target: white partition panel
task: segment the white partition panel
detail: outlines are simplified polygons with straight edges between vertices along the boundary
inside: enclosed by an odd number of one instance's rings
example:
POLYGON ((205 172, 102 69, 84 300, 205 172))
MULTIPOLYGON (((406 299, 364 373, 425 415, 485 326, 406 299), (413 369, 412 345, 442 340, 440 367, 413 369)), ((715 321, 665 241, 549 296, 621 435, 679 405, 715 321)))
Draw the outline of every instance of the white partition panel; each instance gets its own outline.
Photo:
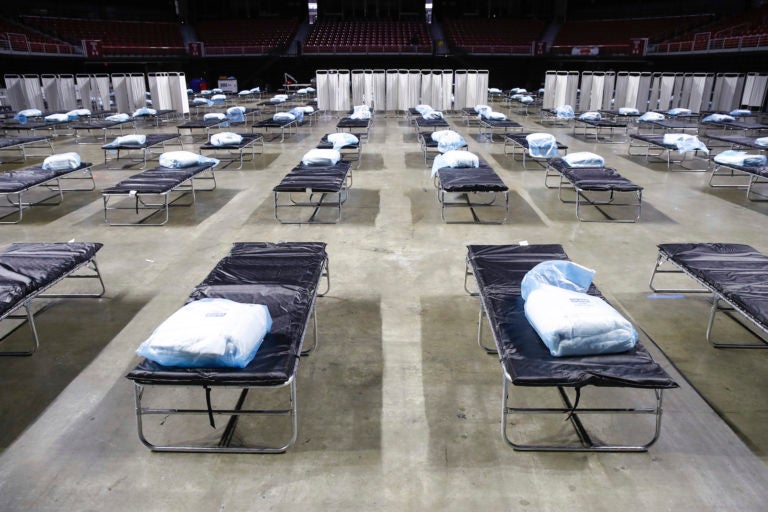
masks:
POLYGON ((112 82, 116 106, 119 112, 131 114, 140 108, 146 106, 146 93, 145 78, 143 74, 112 74, 112 82))
POLYGON ((409 96, 408 92, 409 82, 409 71, 405 69, 398 70, 398 95, 397 110, 401 111, 405 111, 413 105, 409 105, 409 96))
POLYGON ((6 97, 8 103, 15 112, 26 108, 26 101, 23 86, 22 78, 20 75, 10 74, 6 74, 4 77, 6 92, 6 97))
POLYGON ((610 109, 613 96, 615 74, 612 72, 596 72, 587 71, 582 72, 578 108, 579 111, 598 111, 602 109, 610 109))
POLYGON ((136 109, 132 109, 129 100, 128 89, 130 85, 126 75, 122 74, 112 74, 112 84, 114 95, 114 99, 117 110, 122 113, 132 113, 136 109))
MULTIPOLYGON (((477 95, 478 74, 477 70, 467 70, 466 85, 466 94, 465 103, 468 107, 472 107, 481 103, 477 95)), ((486 104, 483 101, 482 104, 486 104)))
POLYGON ((555 92, 557 84, 557 71, 547 71, 545 75, 544 92, 542 103, 542 108, 549 109, 553 109, 555 106, 555 92))
POLYGON ((768 85, 768 74, 760 73, 748 73, 745 80, 743 94, 742 93, 741 106, 748 108, 762 108, 765 102, 766 92, 768 85))
POLYGON ((48 111, 69 111, 78 108, 74 77, 73 75, 65 74, 53 75, 54 78, 53 83, 49 83, 47 88, 43 77, 52 75, 41 75, 47 104, 48 111), (47 95, 51 93, 50 97, 47 95))
POLYGON ((385 75, 386 99, 386 111, 394 111, 399 110, 398 106, 399 106, 398 100, 399 96, 399 76, 400 70, 386 70, 385 75))
POLYGON ((152 102, 152 108, 157 109, 173 109, 172 100, 171 98, 169 77, 167 73, 150 73, 148 76, 149 86, 152 102))
POLYGON ((454 89, 454 110, 460 110, 468 107, 466 97, 468 74, 467 70, 460 69, 454 71, 454 80, 455 84, 454 89))
POLYGON ((99 110, 93 100, 93 93, 91 85, 91 75, 81 75, 79 74, 75 76, 75 86, 78 98, 80 99, 80 103, 82 107, 92 110, 99 110))
POLYGON ((171 108, 185 116, 190 113, 189 102, 189 96, 187 93, 187 88, 188 90, 185 74, 182 72, 168 72, 169 80, 169 90, 171 98, 171 108))
POLYGON ((365 82, 364 70, 360 69, 353 69, 351 72, 351 90, 352 98, 351 100, 353 105, 361 105, 366 103, 365 82))
POLYGON ((431 70, 421 70, 421 78, 419 98, 417 104, 424 104, 432 106, 434 109, 433 91, 432 74, 431 70))
POLYGON ((349 70, 338 70, 337 74, 338 78, 338 82, 335 94, 335 104, 333 110, 336 111, 341 111, 345 112, 351 110, 351 76, 349 70))
POLYGON ((710 73, 689 73, 684 75, 684 82, 681 100, 679 106, 683 108, 687 108, 694 112, 701 112, 706 110, 710 110, 711 100, 714 82, 714 74, 710 73))
POLYGON ((649 104, 649 109, 665 111, 675 107, 673 102, 676 82, 678 78, 679 74, 675 73, 655 73, 653 76, 649 104))
POLYGON ((543 104, 543 108, 551 109, 566 105, 569 105, 575 108, 577 104, 577 98, 579 75, 578 71, 548 71, 545 77, 545 88, 543 104))
POLYGON ((374 77, 373 70, 369 69, 364 71, 364 88, 365 92, 364 97, 364 104, 368 105, 371 109, 375 110, 375 100, 374 81, 374 77))
POLYGON ((115 107, 114 103, 111 99, 111 77, 107 74, 94 74, 91 78, 91 87, 92 93, 95 97, 100 110, 110 110, 115 107))
POLYGON ((737 73, 724 73, 716 75, 710 108, 711 111, 729 112, 739 107, 745 80, 745 75, 737 73))
POLYGON ((26 102, 28 106, 25 108, 35 108, 41 110, 46 111, 43 93, 39 75, 23 75, 22 80, 23 88, 26 102))
POLYGON ((132 102, 134 106, 134 110, 146 106, 147 93, 146 80, 145 76, 142 74, 129 74, 130 90, 132 97, 132 102))
POLYGON ((421 74, 420 70, 408 70, 408 86, 406 92, 406 99, 408 107, 406 109, 416 106, 418 103, 421 90, 421 74))
POLYGON ((489 70, 478 70, 477 73, 476 89, 475 96, 478 103, 487 104, 488 102, 489 70))
POLYGON ((372 99, 374 110, 387 110, 387 105, 386 80, 387 76, 385 70, 381 69, 374 69, 371 74, 373 95, 372 99))
POLYGON ((45 111, 62 111, 61 100, 58 88, 58 75, 52 74, 42 74, 40 77, 41 84, 43 92, 47 105, 45 111))
POLYGON ((316 92, 318 104, 318 110, 325 111, 330 110, 330 106, 331 102, 330 97, 329 72, 328 70, 316 70, 316 92))
POLYGON ((439 107, 435 107, 442 111, 453 110, 453 70, 443 70, 440 76, 441 84, 439 107))

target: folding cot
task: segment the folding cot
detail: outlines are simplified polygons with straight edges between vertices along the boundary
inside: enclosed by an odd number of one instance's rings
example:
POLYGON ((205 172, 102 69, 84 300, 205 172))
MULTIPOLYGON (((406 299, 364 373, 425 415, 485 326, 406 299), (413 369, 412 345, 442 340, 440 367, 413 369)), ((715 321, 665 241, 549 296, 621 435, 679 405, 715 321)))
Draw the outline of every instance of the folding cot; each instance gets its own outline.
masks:
POLYGON ((144 143, 128 142, 117 144, 114 142, 106 144, 100 148, 104 150, 105 162, 106 167, 110 161, 119 161, 120 157, 120 152, 135 151, 141 151, 143 157, 138 160, 132 160, 132 162, 142 162, 140 169, 146 168, 148 155, 155 154, 159 152, 153 150, 159 149, 160 153, 165 152, 167 145, 180 146, 183 150, 183 142, 180 134, 160 133, 153 134, 146 134, 146 139, 144 143), (114 154, 114 158, 109 159, 109 154, 114 154))
POLYGON ((54 149, 53 145, 52 138, 48 136, 32 136, 30 137, 20 137, 0 138, 0 151, 14 151, 18 150, 21 154, 22 160, 26 160, 27 156, 33 156, 27 151, 30 149, 45 149, 49 150, 45 154, 40 156, 47 156, 53 153, 54 149))
POLYGON ((640 112, 630 111, 621 111, 618 109, 601 109, 597 111, 605 117, 611 120, 616 120, 620 119, 627 120, 634 119, 638 118, 641 114, 640 112))
POLYGON ((705 337, 715 348, 768 348, 768 295, 765 285, 768 275, 768 257, 749 245, 729 243, 669 243, 657 245, 659 250, 649 284, 652 291, 662 293, 712 293, 712 303, 705 337), (751 343, 721 343, 713 340, 713 329, 717 313, 723 313, 744 327, 760 341, 751 343), (660 274, 684 274, 695 280, 702 288, 663 288, 655 285, 654 280, 660 274))
POLYGON ((641 128, 648 128, 651 133, 653 133, 659 130, 666 132, 684 132, 689 131, 698 132, 699 127, 698 122, 692 120, 674 119, 666 119, 645 121, 639 119, 637 120, 638 134, 641 128))
POLYGON ((550 108, 540 108, 540 124, 565 125, 569 125, 573 117, 564 116, 558 113, 556 109, 550 108))
MULTIPOLYGON (((357 161, 356 168, 359 168, 361 162, 362 148, 362 142, 358 137, 358 142, 345 145, 339 148, 338 149, 344 158, 342 159, 349 161, 357 161), (354 158, 350 158, 350 155, 354 155, 354 158)), ((334 144, 327 139, 329 134, 325 134, 316 146, 317 149, 334 149, 334 144)))
POLYGON ((73 122, 70 126, 73 130, 76 138, 74 143, 81 144, 86 144, 87 142, 81 134, 81 132, 86 132, 89 134, 93 131, 102 131, 102 136, 97 138, 94 143, 98 143, 101 139, 105 143, 110 132, 119 131, 120 136, 124 134, 124 127, 129 126, 135 130, 135 123, 132 118, 122 121, 112 121, 104 119, 92 119, 86 122, 73 122))
MULTIPOLYGON (((710 141, 713 140, 726 143, 726 146, 714 146, 715 148, 720 147, 725 147, 729 149, 756 149, 762 151, 768 150, 768 146, 759 144, 757 142, 757 137, 752 137, 741 135, 712 135, 708 134, 704 136, 710 141)), ((708 147, 713 148, 712 144, 708 144, 708 147)))
POLYGON ((509 131, 513 130, 522 131, 524 127, 519 123, 510 119, 487 119, 481 116, 479 119, 480 133, 480 137, 486 137, 489 142, 494 142, 494 133, 498 130, 502 135, 506 135, 509 131))
MULTIPOLYGON (((668 169, 674 163, 679 164, 684 170, 691 171, 700 171, 697 169, 687 169, 682 165, 686 160, 687 153, 682 153, 680 160, 673 160, 671 153, 679 148, 674 144, 666 144, 663 142, 664 134, 641 134, 629 134, 628 155, 633 156, 638 156, 642 153, 633 153, 633 148, 645 148, 644 155, 647 162, 651 156, 657 157, 666 162, 668 169), (655 154, 651 153, 652 149, 657 151, 655 154)), ((694 156, 698 156, 699 151, 697 150, 692 152, 694 156)))
POLYGON ((16 224, 22 220, 24 208, 32 206, 52 206, 60 204, 63 200, 63 192, 76 191, 90 191, 96 189, 91 168, 94 164, 82 162, 76 169, 48 170, 40 166, 33 166, 6 172, 0 174, 0 195, 4 196, 9 204, 10 211, 0 214, 0 219, 16 214, 16 218, 10 221, 0 220, 1 224, 16 224), (23 196, 31 191, 37 187, 45 188, 51 193, 39 199, 25 201, 23 196), (86 181, 85 187, 65 188, 63 182, 72 182, 86 181))
POLYGON ((141 120, 148 121, 158 127, 163 123, 171 121, 178 114, 176 110, 172 109, 156 109, 154 113, 147 112, 132 116, 134 120, 141 120))
POLYGON ((738 119, 726 122, 718 121, 701 121, 699 132, 705 136, 709 129, 718 129, 723 134, 733 132, 741 131, 744 136, 751 134, 749 133, 755 134, 768 131, 768 124, 760 123, 755 121, 741 120, 738 119))
POLYGON ((47 131, 51 136, 64 135, 56 130, 62 127, 70 127, 73 121, 69 120, 64 121, 38 121, 28 122, 24 124, 14 121, 7 121, 0 124, 0 128, 7 134, 8 131, 27 132, 33 136, 38 132, 42 132, 47 131))
POLYGON ((715 159, 713 162, 713 167, 708 184, 713 188, 746 188, 746 198, 751 201, 768 201, 768 195, 759 193, 755 191, 756 185, 763 185, 768 184, 768 165, 752 166, 742 165, 735 163, 725 163, 719 162, 715 159), (746 177, 748 181, 735 184, 731 181, 727 183, 722 182, 723 177, 740 179, 746 177))
POLYGON ((102 191, 105 223, 111 226, 157 226, 166 224, 169 219, 169 206, 191 206, 196 200, 196 191, 210 191, 216 189, 216 181, 212 164, 200 164, 188 167, 180 168, 157 167, 129 177, 102 191), (109 212, 128 209, 138 215, 143 211, 150 212, 133 222, 110 222, 109 212), (212 185, 205 189, 195 188, 195 182, 200 180, 211 181, 212 185), (145 222, 159 213, 164 213, 163 217, 159 222, 151 223, 145 222), (178 203, 185 195, 191 195, 191 200, 187 203, 178 203), (153 198, 162 202, 150 202, 153 198), (171 195, 175 196, 172 200, 171 195))
POLYGON ((0 252, 0 265, 4 270, 0 279, 0 320, 13 320, 22 322, 4 334, 0 341, 5 341, 9 336, 25 323, 29 325, 33 338, 31 348, 23 351, 0 351, 1 356, 24 356, 33 354, 39 347, 39 339, 35 323, 35 316, 44 310, 32 312, 32 302, 39 298, 92 297, 102 297, 105 291, 104 284, 94 257, 103 244, 97 243, 74 242, 64 243, 34 243, 15 243, 0 252), (74 290, 68 292, 51 293, 47 291, 65 279, 97 279, 100 289, 94 293, 74 290), (23 308, 24 314, 16 313, 23 308))
MULTIPOLYGON (((614 354, 562 357, 553 357, 526 318, 520 288, 524 275, 536 265, 544 261, 569 259, 560 245, 469 245, 465 275, 465 290, 480 297, 480 314, 478 319, 477 340, 482 348, 499 356, 503 375, 501 429, 503 439, 517 450, 556 451, 645 451, 660 437, 663 391, 678 386, 639 342, 631 351, 614 354), (648 441, 637 443, 611 443, 601 440, 617 431, 629 431, 613 425, 620 415, 635 419, 643 415, 652 415, 654 419, 653 433, 648 441), (541 418, 553 414, 570 422, 578 438, 578 443, 558 444, 546 434, 543 425, 529 426, 522 420, 522 415, 537 415, 541 418), (559 407, 540 402, 543 392, 519 393, 520 399, 529 398, 526 402, 509 403, 511 387, 528 388, 556 388, 563 405, 559 407), (613 427, 610 433, 600 432, 599 438, 591 436, 586 424, 590 415, 610 415, 613 427), (518 419, 515 423, 521 431, 538 433, 543 436, 536 444, 512 439, 510 432, 510 418, 518 419), (605 405, 583 406, 581 399, 587 386, 594 387, 594 399, 611 400, 605 405), (483 316, 488 318, 495 348, 483 345, 483 316), (647 400, 638 396, 646 392, 637 390, 650 390, 654 399, 654 405, 644 404, 647 400), (469 291, 468 276, 473 276, 477 284, 477 291, 469 291), (638 400, 638 405, 623 405, 628 400, 638 400), (619 397, 623 400, 621 406, 612 405, 619 397), (567 389, 576 394, 572 399, 567 389)), ((592 284, 588 293, 600 296, 599 290, 592 284)), ((636 431, 644 425, 637 425, 636 431)))
POLYGON ((269 133, 269 128, 279 128, 281 132, 280 142, 284 142, 286 130, 290 136, 292 129, 297 132, 298 121, 294 119, 280 119, 276 120, 272 118, 268 118, 251 125, 255 129, 264 129, 265 133, 269 133))
POLYGON ((232 161, 239 160, 239 165, 236 169, 242 169, 244 160, 244 154, 250 150, 250 158, 247 160, 252 162, 255 157, 255 149, 258 144, 260 148, 259 154, 263 154, 264 150, 264 144, 263 135, 259 134, 239 134, 242 138, 241 142, 234 144, 214 145, 210 141, 200 146, 200 154, 209 153, 209 156, 214 156, 221 160, 222 152, 232 155, 236 155, 236 158, 227 158, 232 161))
POLYGON ((432 131, 449 128, 449 123, 444 119, 425 119, 420 116, 415 118, 415 128, 417 133, 424 131, 432 131))
MULTIPOLYGON (((522 161, 523 168, 527 170, 527 160, 531 159, 538 163, 545 169, 547 164, 542 164, 538 160, 544 160, 545 163, 550 158, 535 156, 531 154, 527 137, 531 133, 514 133, 505 135, 504 150, 504 155, 512 154, 513 159, 522 161), (511 147, 511 151, 507 149, 511 147), (517 155, 521 157, 518 159, 517 155)), ((563 154, 567 154, 569 147, 556 140, 558 155, 562 150, 563 154)))
POLYGON ((643 188, 622 176, 614 168, 604 167, 569 167, 562 158, 555 158, 548 161, 545 177, 545 187, 558 189, 558 198, 565 203, 576 203, 576 216, 579 221, 594 222, 600 221, 617 222, 637 222, 641 214, 643 188), (602 219, 587 219, 582 214, 582 205, 595 207, 606 218, 602 219), (607 208, 618 211, 629 209, 634 213, 630 218, 614 218, 608 215, 607 208), (572 189, 575 193, 575 199, 564 199, 563 194, 564 189, 572 189), (550 176, 559 176, 558 185, 549 185, 550 176), (620 201, 620 197, 628 197, 620 201), (555 171, 554 175, 550 170, 555 171))
POLYGON ((254 359, 244 368, 187 368, 164 366, 144 358, 127 376, 134 384, 138 436, 142 443, 153 451, 255 453, 283 453, 293 445, 298 435, 297 394, 296 378, 300 359, 317 346, 317 330, 316 299, 329 291, 330 283, 325 242, 283 242, 279 243, 241 242, 234 244, 227 256, 220 260, 209 274, 190 294, 189 301, 211 298, 222 298, 249 304, 263 304, 268 307, 272 320, 271 330, 265 337, 254 359), (172 421, 176 415, 206 416, 211 426, 215 428, 214 416, 229 416, 228 422, 217 430, 220 435, 214 444, 206 442, 206 433, 198 440, 155 442, 149 440, 146 417, 161 416, 159 430, 166 430, 165 438, 176 434, 172 421), (291 418, 287 440, 268 444, 263 439, 258 443, 247 438, 248 432, 239 432, 238 445, 232 445, 239 420, 262 417, 270 420, 279 416, 291 418), (206 406, 193 408, 173 406, 162 408, 145 404, 145 396, 178 399, 181 389, 204 392, 206 406), (288 388, 287 408, 249 406, 258 390, 279 390, 288 388), (235 403, 233 407, 214 406, 211 396, 214 390, 235 403), (303 346, 309 322, 313 325, 314 343, 307 349, 303 346), (326 282, 324 292, 319 290, 323 278, 326 282), (172 389, 174 393, 163 393, 162 389, 172 389))
MULTIPOLYGON (((433 130, 428 132, 418 132, 418 140, 421 148, 424 155, 425 165, 428 165, 430 154, 433 157, 440 153, 438 149, 439 143, 432 138, 433 130)), ((457 149, 461 149, 468 150, 468 145, 465 145, 457 149)))
POLYGON ((229 121, 226 117, 222 119, 208 119, 192 120, 178 125, 177 129, 180 137, 187 137, 189 142, 194 142, 202 140, 210 140, 210 131, 229 126, 229 121))
POLYGON ((465 123, 468 127, 470 125, 472 120, 476 120, 479 114, 477 110, 473 107, 465 107, 460 110, 462 116, 464 117, 465 123))
POLYGON ((342 207, 348 197, 348 190, 351 185, 351 162, 342 160, 334 165, 306 165, 301 163, 284 176, 280 183, 273 188, 274 196, 274 214, 277 221, 286 224, 323 223, 336 223, 341 219, 342 207), (288 208, 311 208, 314 212, 305 220, 297 220, 281 218, 279 212, 288 208), (321 208, 334 208, 337 212, 336 218, 329 221, 316 219, 321 208), (294 198, 294 194, 305 194, 306 200, 298 200, 294 198), (287 195, 287 201, 281 202, 281 193, 287 195))
POLYGON ((447 208, 460 207, 469 208, 475 223, 494 223, 503 224, 507 220, 509 212, 509 188, 486 161, 480 159, 478 168, 457 168, 445 167, 437 169, 434 180, 437 191, 437 196, 441 209, 441 219, 447 223, 456 223, 461 221, 448 221, 445 214, 447 208), (475 208, 497 206, 496 201, 498 193, 502 195, 504 199, 503 205, 504 215, 501 220, 491 221, 481 220, 475 212, 475 208), (483 202, 472 202, 471 197, 486 196, 490 198, 483 202), (464 200, 448 198, 448 194, 461 196, 464 200))
POLYGON ((601 119, 592 120, 588 119, 581 119, 577 117, 573 129, 574 136, 576 135, 578 126, 582 126, 584 137, 588 138, 590 130, 594 135, 595 142, 625 142, 625 139, 618 140, 614 139, 614 129, 622 129, 626 135, 628 128, 627 122, 621 120, 601 119), (601 138, 599 134, 608 130, 611 134, 607 137, 601 138))
POLYGON ((336 125, 337 130, 344 131, 348 131, 356 135, 360 139, 368 140, 370 132, 370 128, 372 123, 372 119, 353 119, 349 117, 344 117, 339 120, 336 125))

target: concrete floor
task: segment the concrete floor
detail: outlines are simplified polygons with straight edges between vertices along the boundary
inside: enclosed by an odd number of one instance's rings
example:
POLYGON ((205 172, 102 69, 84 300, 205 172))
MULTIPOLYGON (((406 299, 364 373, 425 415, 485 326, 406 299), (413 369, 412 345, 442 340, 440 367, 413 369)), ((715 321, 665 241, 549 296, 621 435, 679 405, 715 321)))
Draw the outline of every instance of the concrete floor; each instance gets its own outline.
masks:
MULTIPOLYGON (((768 239, 764 234, 768 204, 745 201, 743 190, 711 190, 705 173, 667 171, 666 166, 626 157, 626 144, 593 144, 565 128, 542 127, 534 117, 518 118, 529 130, 552 132, 572 149, 597 152, 626 177, 645 187, 642 218, 638 224, 578 223, 572 205, 561 204, 554 190, 544 189, 542 170, 526 170, 503 154, 502 144, 480 140, 477 128, 452 118, 451 123, 470 143, 470 149, 489 162, 512 190, 510 218, 506 225, 444 224, 412 128, 400 117, 378 115, 339 225, 279 225, 272 216, 272 187, 336 122, 330 116, 284 141, 267 143, 266 152, 242 170, 221 170, 217 191, 199 193, 195 207, 173 209, 166 227, 106 227, 98 190, 134 173, 129 170, 96 170, 97 191, 68 193, 60 206, 28 209, 21 224, 1 227, 2 241, 96 241, 105 243, 97 258, 108 289, 104 299, 60 300, 38 317, 42 348, 32 357, 0 360, 0 511, 110 511, 369 510, 592 510, 759 511, 768 503, 768 435, 764 427, 768 414, 768 351, 714 350, 703 339, 708 305, 704 296, 652 299, 647 285, 659 243, 685 241, 746 242, 768 254, 768 239), (281 456, 151 453, 137 440, 132 385, 124 376, 138 361, 134 351, 156 326, 176 309, 235 241, 326 241, 331 265, 332 291, 318 302, 320 347, 301 363, 298 375, 299 433, 295 446, 281 456), (661 439, 645 454, 521 453, 508 448, 499 434, 501 378, 499 363, 475 344, 478 301, 462 290, 467 243, 505 244, 522 242, 563 244, 572 259, 597 270, 595 281, 608 298, 643 330, 642 341, 681 385, 666 394, 661 439)), ((104 161, 99 146, 73 146, 72 139, 58 138, 56 151, 76 150, 85 160, 104 161)), ((539 429, 524 418, 512 429, 536 435, 539 429)), ((241 424, 242 435, 260 435, 260 427, 241 424)), ((723 336, 743 334, 726 324, 723 336)), ((533 390, 534 398, 544 398, 547 390, 533 390)))

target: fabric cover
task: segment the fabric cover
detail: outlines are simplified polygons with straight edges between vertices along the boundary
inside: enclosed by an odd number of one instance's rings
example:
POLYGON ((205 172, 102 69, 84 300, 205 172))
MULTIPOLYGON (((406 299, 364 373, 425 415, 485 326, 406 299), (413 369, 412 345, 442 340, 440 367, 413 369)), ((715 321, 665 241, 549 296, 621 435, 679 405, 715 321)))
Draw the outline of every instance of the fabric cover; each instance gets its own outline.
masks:
POLYGON ((554 135, 547 133, 532 133, 526 136, 526 140, 528 143, 528 149, 531 156, 539 158, 550 158, 558 155, 558 149, 556 140, 554 135))
POLYGON ((300 123, 303 122, 304 113, 305 113, 304 109, 301 107, 297 107, 290 110, 289 113, 294 115, 295 120, 300 123))
POLYGON ((214 167, 220 163, 218 159, 207 157, 187 151, 173 151, 162 153, 159 158, 159 165, 163 167, 172 168, 183 168, 201 165, 211 165, 214 167))
POLYGON ((244 138, 240 135, 235 133, 229 132, 220 132, 212 135, 210 139, 210 143, 215 146, 220 146, 237 145, 241 143, 244 138))
POLYGON ((717 154, 714 158, 714 162, 722 164, 732 164, 745 167, 760 167, 765 166, 768 160, 765 155, 759 154, 749 154, 744 151, 727 150, 717 154))
POLYGON ((335 149, 313 149, 305 153, 302 159, 302 164, 309 166, 323 166, 334 165, 341 160, 341 155, 339 151, 335 149))
POLYGON ((221 298, 204 298, 187 304, 170 316, 154 330, 148 339, 139 346, 136 353, 164 366, 190 367, 227 367, 244 368, 255 356, 265 336, 271 328, 272 320, 267 306, 260 304, 245 304, 221 298))
POLYGON ((565 155, 562 157, 562 161, 570 167, 603 167, 605 163, 604 158, 591 152, 584 151, 582 152, 576 152, 565 155))
POLYGON ((46 170, 56 171, 77 169, 81 164, 81 159, 79 154, 74 152, 68 152, 66 153, 54 154, 45 158, 42 164, 42 168, 46 170))

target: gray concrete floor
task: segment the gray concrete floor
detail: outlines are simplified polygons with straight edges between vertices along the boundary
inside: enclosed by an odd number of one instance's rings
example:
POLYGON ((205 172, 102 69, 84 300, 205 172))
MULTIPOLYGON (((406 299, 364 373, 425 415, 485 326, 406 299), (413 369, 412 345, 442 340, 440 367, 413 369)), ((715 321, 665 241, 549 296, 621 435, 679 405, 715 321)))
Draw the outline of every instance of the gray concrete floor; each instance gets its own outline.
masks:
MULTIPOLYGON (((0 441, 0 511, 180 510, 465 510, 476 508, 503 510, 765 510, 768 494, 768 435, 765 430, 768 351, 715 350, 703 339, 708 305, 705 297, 652 298, 647 285, 659 242, 708 241, 748 243, 768 253, 765 229, 768 204, 745 201, 743 190, 711 190, 704 172, 679 172, 626 155, 626 144, 594 144, 564 128, 542 127, 534 117, 518 118, 530 131, 550 131, 574 150, 596 151, 628 178, 645 187, 642 218, 638 224, 578 223, 573 206, 560 203, 554 190, 544 189, 542 170, 526 170, 503 154, 502 144, 480 140, 477 128, 454 118, 450 123, 470 141, 470 149, 491 164, 512 190, 510 219, 505 225, 444 224, 413 130, 402 117, 378 115, 339 225, 279 225, 272 216, 272 187, 324 134, 334 130, 335 118, 328 117, 281 142, 268 142, 265 154, 240 170, 222 169, 217 191, 200 193, 193 208, 174 208, 165 227, 108 227, 103 223, 100 192, 68 193, 60 206, 28 209, 21 224, 0 227, 2 241, 97 241, 105 244, 98 257, 108 290, 101 300, 58 300, 38 318, 42 347, 33 357, 0 359, 0 441), (296 445, 282 456, 150 453, 137 439, 132 386, 123 376, 139 361, 133 351, 163 319, 173 312, 235 241, 324 241, 329 245, 332 291, 318 302, 320 347, 301 363, 298 375, 299 433, 296 445), (509 448, 500 437, 501 372, 497 360, 475 344, 478 301, 462 290, 467 243, 506 244, 521 242, 562 244, 572 259, 597 270, 595 281, 608 298, 643 330, 642 340, 681 385, 666 394, 661 439, 645 454, 520 453, 509 448)), ((56 151, 76 150, 87 160, 104 162, 99 146, 72 145, 72 139, 58 138, 56 151)), ((99 190, 134 173, 130 170, 104 170, 95 171, 99 190)), ((244 436, 270 435, 274 428, 243 423, 238 431, 244 436)), ((539 434, 540 427, 523 418, 512 431, 539 434)), ((725 324, 723 336, 742 336, 741 331, 725 324)), ((547 390, 532 390, 534 400, 548 399, 547 390)), ((568 436, 565 425, 554 424, 555 436, 568 436)), ((181 436, 194 434, 179 426, 181 436)))

